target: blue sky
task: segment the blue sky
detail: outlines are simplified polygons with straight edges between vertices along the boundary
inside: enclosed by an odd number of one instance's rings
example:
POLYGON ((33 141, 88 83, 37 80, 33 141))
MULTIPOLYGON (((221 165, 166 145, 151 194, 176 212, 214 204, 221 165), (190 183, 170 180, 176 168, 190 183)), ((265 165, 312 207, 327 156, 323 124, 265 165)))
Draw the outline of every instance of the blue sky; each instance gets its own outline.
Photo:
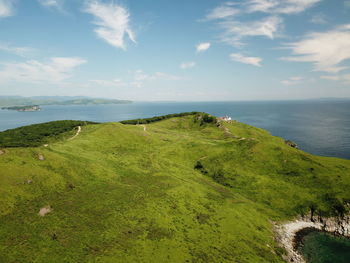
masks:
POLYGON ((81 95, 98 97, 128 99, 142 101, 172 100, 181 101, 300 99, 330 97, 350 97, 350 0, 261 0, 229 1, 199 0, 151 0, 145 1, 127 0, 0 0, 0 95, 19 95, 26 96, 49 95, 81 95))

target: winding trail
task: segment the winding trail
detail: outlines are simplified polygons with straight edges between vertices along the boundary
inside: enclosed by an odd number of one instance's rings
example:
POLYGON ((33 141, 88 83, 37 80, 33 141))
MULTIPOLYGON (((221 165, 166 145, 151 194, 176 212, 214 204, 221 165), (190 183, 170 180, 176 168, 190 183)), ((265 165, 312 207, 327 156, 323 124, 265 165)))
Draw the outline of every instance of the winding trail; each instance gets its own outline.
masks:
POLYGON ((67 140, 69 140, 69 141, 74 139, 80 134, 81 130, 81 126, 78 126, 78 129, 75 135, 67 140))

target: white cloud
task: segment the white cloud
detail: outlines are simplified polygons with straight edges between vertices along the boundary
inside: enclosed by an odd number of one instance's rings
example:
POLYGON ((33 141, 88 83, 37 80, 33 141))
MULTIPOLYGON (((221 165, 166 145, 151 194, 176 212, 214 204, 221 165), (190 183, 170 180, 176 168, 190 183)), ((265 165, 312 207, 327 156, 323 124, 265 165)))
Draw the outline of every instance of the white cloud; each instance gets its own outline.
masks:
POLYGON ((71 77, 71 75, 74 69, 82 64, 86 63, 86 60, 80 58, 72 57, 53 57, 47 62, 42 62, 35 60, 31 60, 24 62, 2 63, 3 68, 0 72, 0 82, 6 82, 13 81, 25 83, 43 83, 58 84, 71 77))
POLYGON ((305 36, 301 41, 287 44, 287 49, 291 50, 294 56, 285 57, 284 60, 300 62, 310 62, 314 64, 314 71, 322 71, 335 73, 348 68, 340 65, 343 61, 350 59, 350 24, 338 27, 333 30, 319 33, 311 33, 305 36))
POLYGON ((268 38, 273 39, 278 31, 282 24, 282 18, 275 16, 271 16, 262 20, 242 23, 238 21, 224 21, 219 24, 224 30, 224 32, 221 39, 222 41, 234 46, 242 46, 242 39, 246 37, 260 36, 264 36, 268 38))
POLYGON ((183 62, 180 66, 181 69, 187 69, 192 68, 197 64, 194 62, 183 62))
POLYGON ((167 73, 161 72, 157 72, 153 74, 148 74, 146 73, 142 70, 137 70, 134 75, 134 81, 141 81, 166 80, 177 80, 180 78, 178 77, 167 73))
POLYGON ((288 86, 292 86, 297 85, 303 82, 304 78, 299 76, 294 76, 296 77, 291 77, 285 80, 283 80, 280 82, 284 85, 288 86))
POLYGON ((338 81, 343 82, 347 84, 350 84, 350 74, 344 74, 342 75, 329 75, 321 76, 322 80, 323 79, 334 81, 338 81))
POLYGON ((221 19, 232 16, 239 13, 240 12, 239 9, 234 8, 232 7, 234 4, 230 2, 227 2, 217 7, 210 11, 205 18, 205 20, 212 20, 221 19))
POLYGON ((23 57, 27 57, 29 55, 35 51, 31 48, 25 47, 18 47, 12 46, 8 44, 0 43, 0 51, 4 51, 13 54, 23 57))
POLYGON ((203 43, 201 43, 196 46, 196 51, 199 52, 197 53, 206 51, 211 47, 211 43, 207 42, 203 43))
POLYGON ((129 11, 125 8, 113 2, 109 3, 109 4, 98 1, 89 1, 87 6, 84 11, 91 14, 95 17, 94 24, 98 26, 95 30, 97 35, 111 45, 118 48, 126 49, 125 36, 126 36, 132 41, 136 44, 135 35, 130 26, 130 15, 129 11))
POLYGON ((3 17, 8 17, 14 15, 14 0, 0 0, 0 18, 3 17))
POLYGON ((258 67, 262 67, 261 66, 262 59, 258 57, 251 57, 245 56, 239 53, 233 53, 231 54, 230 55, 230 59, 233 61, 239 62, 241 63, 253 65, 258 67))
POLYGON ((279 5, 279 1, 269 0, 249 0, 245 2, 247 10, 248 13, 261 12, 270 12, 272 8, 274 8, 279 5))
MULTIPOLYGON (((131 72, 132 75, 127 78, 129 79, 125 80, 119 79, 119 78, 111 80, 98 80, 100 79, 90 80, 89 82, 102 87, 113 88, 132 87, 136 88, 140 88, 144 86, 147 82, 150 82, 162 80, 168 80, 172 81, 181 79, 179 77, 166 73, 162 72, 158 72, 151 74, 146 73, 142 70, 138 70, 134 72, 131 72)), ((92 85, 88 85, 89 88, 92 85)))
POLYGON ((216 20, 217 26, 223 30, 222 36, 219 38, 224 42, 237 47, 243 45, 242 40, 245 37, 265 36, 271 39, 275 38, 278 33, 283 26, 283 15, 287 15, 300 13, 313 6, 323 0, 244 0, 246 1, 227 2, 215 8, 205 17, 204 21, 216 20), (266 14, 261 16, 258 20, 242 19, 241 18, 244 14, 248 19, 253 13, 261 13, 266 14))
POLYGON ((234 2, 226 2, 216 7, 209 12, 206 16, 204 20, 212 20, 232 18, 234 16, 245 14, 256 13, 258 12, 278 15, 276 14, 295 14, 300 13, 312 7, 323 0, 244 0, 246 1, 234 2))
POLYGON ((249 0, 245 1, 246 9, 245 11, 249 13, 258 12, 270 13, 277 14, 295 14, 300 13, 313 6, 323 0, 249 0))
POLYGON ((39 3, 43 6, 47 8, 50 8, 55 9, 61 12, 64 12, 63 6, 64 2, 64 0, 38 0, 39 3))
POLYGON ((313 16, 312 17, 310 20, 311 23, 323 25, 323 24, 327 24, 328 23, 327 18, 324 14, 317 14, 313 16))

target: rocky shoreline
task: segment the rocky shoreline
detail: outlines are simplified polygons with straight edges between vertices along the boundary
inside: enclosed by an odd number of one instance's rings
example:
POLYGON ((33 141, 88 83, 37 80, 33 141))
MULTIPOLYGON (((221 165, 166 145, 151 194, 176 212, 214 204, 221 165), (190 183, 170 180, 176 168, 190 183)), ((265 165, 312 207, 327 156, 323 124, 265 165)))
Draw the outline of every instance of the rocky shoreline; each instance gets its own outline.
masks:
POLYGON ((276 239, 281 246, 286 249, 287 253, 284 258, 287 262, 300 263, 305 263, 304 259, 297 250, 298 241, 300 241, 300 235, 297 234, 301 231, 312 231, 312 229, 327 232, 346 237, 350 237, 350 214, 339 217, 324 218, 320 216, 315 217, 307 216, 301 216, 297 219, 293 221, 280 225, 275 224, 274 228, 276 233, 276 239))

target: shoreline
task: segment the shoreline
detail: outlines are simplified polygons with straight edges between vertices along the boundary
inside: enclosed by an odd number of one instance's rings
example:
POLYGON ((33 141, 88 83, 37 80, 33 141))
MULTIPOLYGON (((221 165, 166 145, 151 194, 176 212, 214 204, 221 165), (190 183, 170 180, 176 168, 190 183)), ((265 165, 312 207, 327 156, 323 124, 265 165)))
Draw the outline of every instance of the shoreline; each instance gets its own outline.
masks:
POLYGON ((325 232, 345 237, 350 237, 350 215, 346 215, 342 217, 338 217, 322 218, 323 217, 312 218, 311 216, 305 217, 301 217, 293 221, 288 222, 284 224, 275 224, 274 229, 276 233, 276 239, 279 244, 287 251, 287 255, 282 256, 287 262, 300 263, 306 263, 306 262, 302 255, 298 252, 297 248, 300 243, 302 237, 311 231, 318 231, 325 232))

